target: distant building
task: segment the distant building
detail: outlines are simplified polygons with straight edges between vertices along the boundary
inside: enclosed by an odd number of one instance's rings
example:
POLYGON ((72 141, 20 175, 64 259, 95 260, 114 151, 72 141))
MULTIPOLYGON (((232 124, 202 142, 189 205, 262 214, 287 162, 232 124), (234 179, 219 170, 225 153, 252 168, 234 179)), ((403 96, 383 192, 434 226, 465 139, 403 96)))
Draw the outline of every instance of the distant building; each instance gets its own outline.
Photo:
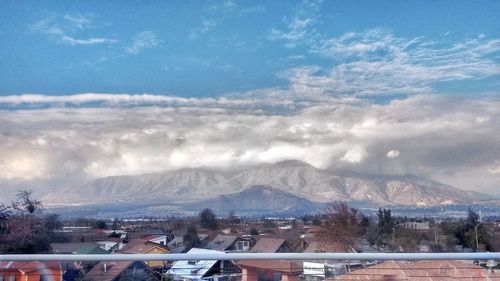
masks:
POLYGON ((428 222, 405 222, 401 224, 404 228, 408 229, 423 230, 428 230, 430 229, 429 224, 428 222))

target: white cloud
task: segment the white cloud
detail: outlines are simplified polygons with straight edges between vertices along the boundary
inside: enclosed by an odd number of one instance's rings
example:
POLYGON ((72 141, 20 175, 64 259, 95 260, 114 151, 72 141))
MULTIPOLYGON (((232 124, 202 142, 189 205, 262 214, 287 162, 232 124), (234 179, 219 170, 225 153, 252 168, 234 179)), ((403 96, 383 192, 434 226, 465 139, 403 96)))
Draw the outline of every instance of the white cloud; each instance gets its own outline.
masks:
POLYGON ((285 46, 290 48, 294 48, 310 35, 310 26, 315 22, 314 18, 309 18, 303 19, 295 18, 289 22, 287 26, 288 30, 283 31, 276 29, 271 29, 269 37, 272 40, 285 40, 286 42, 285 46))
POLYGON ((63 16, 64 19, 76 27, 80 29, 85 29, 89 27, 92 23, 91 19, 85 16, 79 14, 75 15, 71 15, 67 14, 63 16))
POLYGON ((137 54, 141 52, 146 49, 149 49, 157 47, 160 43, 160 42, 154 32, 150 31, 142 31, 134 37, 131 46, 126 49, 126 52, 129 53, 133 54, 137 54))
POLYGON ((280 40, 285 41, 285 46, 288 48, 294 48, 299 45, 303 45, 308 46, 314 44, 320 35, 315 26, 319 21, 319 12, 322 1, 302 1, 297 7, 293 17, 290 19, 286 20, 287 25, 285 29, 281 29, 273 28, 270 30, 269 37, 270 40, 280 40))
POLYGON ((88 37, 82 38, 80 33, 90 28, 92 24, 92 20, 89 18, 82 15, 65 15, 61 17, 58 15, 51 15, 30 26, 32 31, 47 35, 50 40, 53 40, 59 43, 74 45, 87 45, 110 44, 118 43, 118 40, 112 38, 98 37, 88 37))
POLYGON ((500 142, 500 102, 496 100, 476 100, 420 95, 382 105, 372 104, 365 101, 343 101, 336 98, 325 99, 305 106, 300 99, 289 101, 288 108, 282 104, 277 111, 261 101, 255 102, 253 95, 248 98, 190 99, 170 97, 139 95, 100 96, 96 94, 50 97, 37 96, 21 97, 1 97, 0 101, 22 102, 16 110, 1 110, 0 115, 0 152, 2 156, 0 178, 22 178, 29 174, 33 179, 43 176, 51 179, 70 178, 87 179, 111 175, 148 173, 187 167, 204 167, 227 168, 292 159, 305 161, 317 167, 330 168, 336 171, 347 170, 371 174, 414 174, 455 183, 462 187, 480 190, 495 186, 498 182, 496 171, 500 157, 497 147, 500 142), (27 101, 82 102, 79 106, 32 109, 33 105, 25 102, 27 101), (84 103, 100 99, 106 100, 108 106, 94 108, 86 107, 84 103), (481 184, 469 176, 462 176, 466 170, 474 170, 474 175, 481 178, 481 184), (36 161, 31 162, 23 161, 27 157, 36 161), (395 155, 402 151, 395 160, 391 155, 395 155))
POLYGON ((365 157, 366 153, 365 149, 361 148, 355 148, 347 151, 341 159, 343 161, 354 164, 357 163, 361 163, 365 157))
POLYGON ((67 36, 63 36, 61 39, 62 42, 64 42, 68 43, 72 45, 87 45, 106 44, 112 44, 117 42, 118 41, 114 39, 104 38, 93 38, 81 39, 77 39, 67 36))
POLYGON ((191 30, 189 37, 191 39, 196 39, 200 37, 212 29, 216 26, 216 24, 215 20, 205 20, 207 19, 203 20, 200 27, 191 30))
POLYGON ((400 153, 399 150, 391 150, 389 151, 388 151, 386 155, 387 155, 388 158, 396 158, 398 157, 400 153))
POLYGON ((400 94, 406 95, 427 93, 434 92, 434 84, 442 82, 480 79, 500 75, 500 68, 495 58, 500 52, 500 40, 483 37, 445 45, 426 40, 422 38, 398 38, 393 35, 382 30, 370 30, 363 33, 348 33, 336 38, 322 41, 311 49, 311 53, 332 59, 333 67, 304 66, 288 70, 286 75, 296 92, 311 93, 315 95, 345 95, 366 96, 400 94))

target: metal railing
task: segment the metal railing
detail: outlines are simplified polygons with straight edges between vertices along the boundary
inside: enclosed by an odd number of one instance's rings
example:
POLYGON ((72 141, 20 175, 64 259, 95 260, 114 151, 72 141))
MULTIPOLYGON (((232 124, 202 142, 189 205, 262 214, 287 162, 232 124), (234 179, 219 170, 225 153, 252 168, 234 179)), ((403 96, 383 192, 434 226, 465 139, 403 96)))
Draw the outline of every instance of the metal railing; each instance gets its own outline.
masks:
POLYGON ((500 252, 476 252, 472 253, 224 253, 168 254, 112 254, 108 255, 98 254, 35 254, 31 255, 21 254, 0 255, 0 261, 161 261, 196 260, 361 260, 365 261, 370 260, 500 260, 500 252))

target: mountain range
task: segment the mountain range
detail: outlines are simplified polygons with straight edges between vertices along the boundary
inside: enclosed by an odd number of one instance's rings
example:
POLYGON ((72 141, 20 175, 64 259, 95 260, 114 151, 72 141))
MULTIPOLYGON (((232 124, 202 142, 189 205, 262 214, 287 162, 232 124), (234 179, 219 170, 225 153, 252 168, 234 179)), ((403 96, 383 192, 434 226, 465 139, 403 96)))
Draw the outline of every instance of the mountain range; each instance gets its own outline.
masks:
POLYGON ((268 212, 297 208, 305 212, 334 201, 345 201, 372 206, 430 206, 460 204, 468 204, 490 198, 483 194, 463 190, 415 176, 400 176, 366 177, 355 175, 339 175, 327 170, 318 169, 306 163, 298 161, 286 161, 273 164, 263 164, 235 171, 221 171, 202 168, 184 169, 151 174, 106 177, 97 179, 79 186, 56 190, 43 197, 43 202, 56 203, 99 204, 108 202, 130 204, 174 204, 190 210, 208 207, 221 211, 234 210, 260 210, 268 212))

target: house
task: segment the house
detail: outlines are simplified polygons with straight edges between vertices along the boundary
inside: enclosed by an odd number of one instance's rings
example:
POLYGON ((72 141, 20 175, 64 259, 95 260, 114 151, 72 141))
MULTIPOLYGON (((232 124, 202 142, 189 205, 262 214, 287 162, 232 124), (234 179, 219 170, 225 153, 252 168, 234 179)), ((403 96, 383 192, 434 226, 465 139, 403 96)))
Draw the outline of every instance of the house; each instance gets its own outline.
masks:
POLYGON ((14 262, 0 261, 0 280, 11 281, 9 280, 24 281, 54 280, 62 280, 63 274, 60 263, 56 262, 40 262, 36 261, 24 262, 14 262))
POLYGON ((70 243, 50 243, 51 249, 52 249, 52 253, 57 254, 109 254, 109 252, 102 248, 102 246, 95 242, 72 242, 70 243))
POLYGON ((249 252, 258 253, 280 253, 293 252, 293 250, 291 246, 285 239, 273 238, 261 237, 252 248, 249 252))
POLYGON ((123 243, 120 238, 120 241, 116 241, 111 240, 105 241, 96 241, 97 244, 103 249, 111 253, 118 250, 122 248, 124 244, 123 243))
POLYGON ((303 273, 302 264, 291 261, 278 260, 270 262, 269 261, 253 260, 246 260, 238 262, 238 264, 242 271, 242 281, 300 281, 300 275, 303 273))
MULTIPOLYGON (((214 280, 238 278, 238 280, 241 276, 241 269, 232 261, 202 260, 193 260, 185 261, 179 260, 173 264, 173 266, 167 271, 167 275, 171 276, 175 280, 189 280, 193 281, 213 279, 214 280)), ((193 248, 186 253, 190 254, 222 253, 220 251, 196 248, 193 248)))
POLYGON ((167 244, 167 236, 165 235, 154 234, 150 235, 147 235, 141 238, 143 239, 153 243, 166 246, 167 244))
POLYGON ((235 236, 223 235, 219 234, 211 241, 207 244, 206 248, 209 249, 221 251, 248 251, 250 248, 252 240, 251 238, 246 238, 235 236))
POLYGON ((119 229, 114 229, 116 230, 102 230, 102 232, 103 234, 108 236, 112 235, 116 235, 117 237, 124 238, 127 236, 127 232, 123 230, 119 229))
MULTIPOLYGON (((189 249, 185 244, 182 236, 175 236, 174 238, 167 243, 167 247, 170 249, 171 253, 184 253, 188 251, 189 249)), ((207 243, 208 238, 209 240, 209 235, 205 234, 198 234, 198 237, 202 245, 208 244, 207 243)))
MULTIPOLYGON (((119 253, 130 254, 167 254, 170 252, 168 247, 155 243, 150 242, 146 240, 138 239, 134 239, 129 241, 122 249, 118 251, 119 253)), ((158 260, 160 261, 147 261, 146 263, 149 267, 156 268, 163 268, 168 263, 165 261, 158 260)))
POLYGON ((85 277, 91 280, 108 281, 117 281, 132 280, 143 281, 160 280, 159 276, 155 273, 153 269, 148 266, 143 262, 137 261, 118 261, 114 262, 100 262, 97 264, 89 271, 85 275, 85 277))
POLYGON ((405 263, 401 262, 389 261, 367 268, 358 270, 336 277, 335 280, 421 280, 432 281, 437 280, 441 281, 454 280, 482 280, 486 281, 499 279, 500 275, 493 272, 489 272, 481 267, 470 262, 444 260, 442 261, 419 261, 411 263, 405 263))

